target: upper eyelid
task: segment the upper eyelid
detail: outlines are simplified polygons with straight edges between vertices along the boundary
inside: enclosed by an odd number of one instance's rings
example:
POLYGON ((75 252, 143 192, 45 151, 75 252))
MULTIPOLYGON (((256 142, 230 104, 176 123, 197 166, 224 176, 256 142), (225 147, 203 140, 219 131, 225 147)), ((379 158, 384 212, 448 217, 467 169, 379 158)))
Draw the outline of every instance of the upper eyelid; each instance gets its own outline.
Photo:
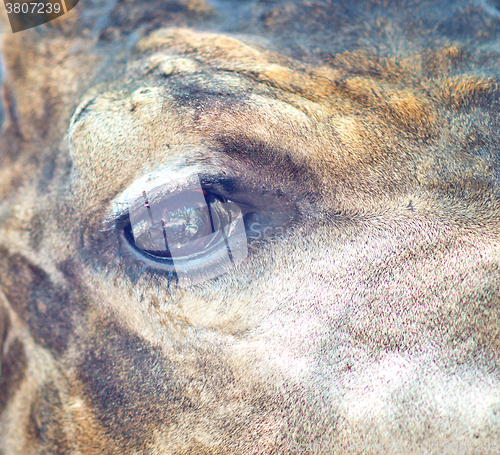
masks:
MULTIPOLYGON (((202 169, 198 166, 193 166, 189 168, 186 167, 182 169, 182 173, 166 169, 164 170, 160 169, 152 173, 146 175, 132 183, 127 189, 111 200, 114 208, 126 207, 129 200, 132 194, 137 195, 145 191, 149 193, 159 187, 163 184, 167 184, 169 180, 173 182, 179 182, 181 187, 184 182, 186 190, 189 190, 190 183, 194 182, 196 177, 202 188, 218 195, 218 190, 222 190, 220 196, 229 197, 233 192, 237 184, 237 179, 218 173, 210 173, 202 169), (165 177, 170 174, 173 177, 165 177)), ((123 209, 119 209, 113 213, 124 213, 123 209)))

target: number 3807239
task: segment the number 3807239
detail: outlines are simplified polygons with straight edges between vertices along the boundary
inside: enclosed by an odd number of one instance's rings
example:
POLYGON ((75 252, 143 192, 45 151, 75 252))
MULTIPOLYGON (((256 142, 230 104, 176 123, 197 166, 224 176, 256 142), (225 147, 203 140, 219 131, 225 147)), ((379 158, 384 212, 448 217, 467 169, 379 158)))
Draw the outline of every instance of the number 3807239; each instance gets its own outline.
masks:
POLYGON ((30 13, 35 14, 54 13, 58 14, 61 10, 61 5, 56 2, 52 4, 51 2, 44 3, 40 2, 41 3, 6 3, 7 13, 30 13))

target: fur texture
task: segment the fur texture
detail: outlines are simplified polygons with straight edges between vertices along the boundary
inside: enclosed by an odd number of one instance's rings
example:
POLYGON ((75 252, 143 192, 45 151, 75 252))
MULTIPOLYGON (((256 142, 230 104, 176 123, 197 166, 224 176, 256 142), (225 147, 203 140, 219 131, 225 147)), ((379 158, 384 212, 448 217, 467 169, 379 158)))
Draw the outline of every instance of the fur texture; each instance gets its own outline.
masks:
POLYGON ((500 441, 500 127, 499 119, 500 5, 497 1, 227 1, 191 0, 98 2, 83 0, 69 14, 32 30, 10 34, 3 9, 3 124, 0 136, 0 454, 245 454, 318 453, 318 444, 359 453, 400 452, 395 443, 427 453, 453 453, 457 442, 464 453, 491 452, 500 441), (197 174, 213 192, 251 207, 254 214, 280 213, 280 234, 248 240, 249 255, 241 265, 214 279, 185 289, 131 248, 113 210, 135 183, 157 172, 197 174))

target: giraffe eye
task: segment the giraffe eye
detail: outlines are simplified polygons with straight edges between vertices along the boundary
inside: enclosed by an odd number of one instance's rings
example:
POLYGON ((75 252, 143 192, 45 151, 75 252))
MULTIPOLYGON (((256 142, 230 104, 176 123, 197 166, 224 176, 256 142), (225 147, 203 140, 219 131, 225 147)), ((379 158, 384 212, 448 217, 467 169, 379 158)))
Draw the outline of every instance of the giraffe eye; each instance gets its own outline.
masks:
POLYGON ((127 198, 129 223, 122 229, 126 240, 136 253, 136 258, 154 269, 168 271, 169 276, 175 272, 179 286, 189 286, 222 275, 243 261, 248 255, 246 232, 242 212, 237 204, 219 195, 205 191, 198 180, 183 184, 174 181, 163 184, 146 191, 134 192, 132 196, 127 198))
POLYGON ((137 204, 130 212, 130 227, 135 247, 145 254, 157 259, 186 259, 193 258, 206 254, 215 248, 225 248, 224 231, 239 216, 239 211, 236 205, 220 197, 198 190, 193 191, 185 191, 173 197, 149 198, 146 192, 143 192, 141 204, 137 204))

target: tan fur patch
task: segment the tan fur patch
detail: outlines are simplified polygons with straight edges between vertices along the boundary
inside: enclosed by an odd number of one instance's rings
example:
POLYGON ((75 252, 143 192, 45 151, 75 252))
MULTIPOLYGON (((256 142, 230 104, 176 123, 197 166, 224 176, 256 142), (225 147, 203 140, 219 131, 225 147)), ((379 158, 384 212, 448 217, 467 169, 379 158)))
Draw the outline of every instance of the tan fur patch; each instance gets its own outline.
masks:
MULTIPOLYGON (((343 453, 456 453, 454 442, 468 455, 500 439, 500 190, 499 53, 500 13, 492 2, 450 1, 425 2, 308 0, 246 1, 151 0, 108 3, 82 0, 69 14, 27 32, 2 35, 4 123, 0 132, 0 451, 1 455, 46 453, 138 455, 343 453), (235 262, 231 228, 176 263, 165 222, 186 215, 179 232, 196 232, 209 218, 193 218, 187 202, 170 207, 178 191, 193 191, 210 206, 210 229, 225 229, 239 212, 246 257, 235 262), (187 286, 178 276, 215 264, 226 253, 231 264, 218 275, 187 286), (160 249, 149 249, 137 238, 160 224, 165 229, 160 249), (134 209, 148 210, 160 206, 161 214, 134 220, 134 209)), ((9 26, 3 9, 0 19, 9 26)))

